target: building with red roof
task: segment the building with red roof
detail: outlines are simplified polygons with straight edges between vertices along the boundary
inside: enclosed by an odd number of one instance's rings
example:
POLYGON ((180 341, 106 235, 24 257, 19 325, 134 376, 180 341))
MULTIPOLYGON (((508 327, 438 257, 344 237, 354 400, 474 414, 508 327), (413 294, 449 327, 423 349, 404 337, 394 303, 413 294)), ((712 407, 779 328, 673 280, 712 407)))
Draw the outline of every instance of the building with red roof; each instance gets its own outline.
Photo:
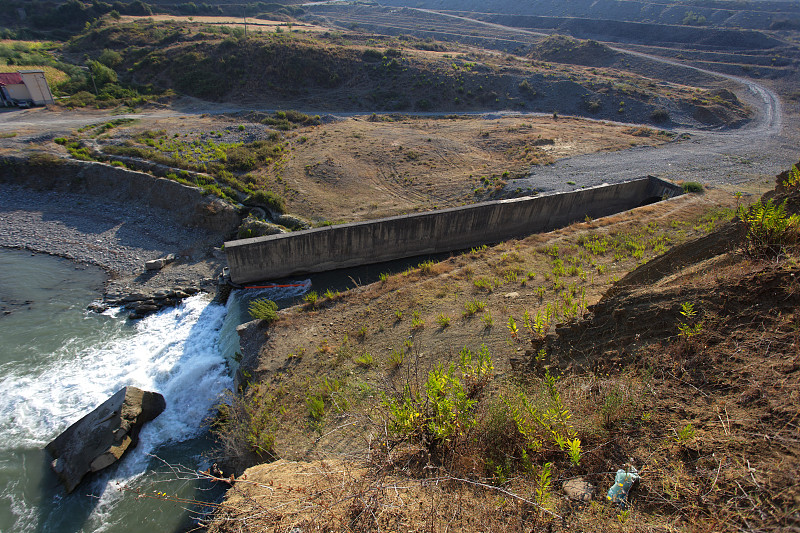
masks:
POLYGON ((23 70, 13 73, 0 73, 0 103, 6 106, 17 105, 43 105, 52 104, 54 100, 42 70, 23 70))

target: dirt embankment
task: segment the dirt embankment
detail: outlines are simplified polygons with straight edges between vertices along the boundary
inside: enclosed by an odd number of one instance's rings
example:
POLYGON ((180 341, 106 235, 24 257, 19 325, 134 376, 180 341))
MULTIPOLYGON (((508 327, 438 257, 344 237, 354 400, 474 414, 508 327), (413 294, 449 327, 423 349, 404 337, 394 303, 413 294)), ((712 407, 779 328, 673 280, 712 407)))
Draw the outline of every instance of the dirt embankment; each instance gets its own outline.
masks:
POLYGON ((98 163, 66 160, 47 154, 37 153, 28 158, 5 157, 1 160, 3 197, 0 203, 0 245, 53 254, 102 267, 111 275, 105 290, 110 301, 138 292, 152 293, 177 288, 215 292, 216 278, 223 264, 222 255, 214 256, 213 249, 220 246, 239 223, 240 217, 232 206, 203 194, 200 190, 146 174, 98 163), (172 254, 176 260, 160 271, 146 271, 144 262, 172 254))
POLYGON ((48 154, 39 153, 27 158, 5 157, 0 162, 3 172, 3 182, 27 186, 36 189, 95 196, 119 202, 131 202, 168 211, 176 223, 197 227, 214 233, 231 234, 238 225, 240 217, 231 205, 204 194, 201 189, 184 185, 172 180, 157 178, 151 175, 101 163, 62 159, 48 154))
MULTIPOLYGON (((732 207, 742 200, 719 191, 649 206, 628 214, 577 225, 562 231, 467 254, 387 277, 382 282, 285 311, 273 326, 250 324, 244 337, 250 406, 258 406, 260 430, 273 432, 272 453, 301 463, 283 461, 248 471, 222 507, 213 531, 229 531, 232 523, 269 531, 292 527, 409 528, 428 531, 451 526, 462 530, 501 531, 511 523, 527 528, 636 531, 705 526, 719 531, 796 526, 798 455, 795 421, 799 398, 797 247, 793 240, 778 260, 742 254, 742 227, 720 222, 720 204, 732 207), (405 387, 422 387, 428 371, 459 364, 458 350, 483 343, 494 357, 494 378, 477 400, 476 422, 456 444, 430 449, 424 439, 397 439, 386 397, 401 398, 405 387), (541 436, 536 449, 510 447, 523 412, 514 402, 522 393, 536 410, 556 398, 570 414, 570 424, 583 445, 579 463, 569 463, 541 436), (595 497, 602 500, 616 470, 630 462, 643 476, 624 511, 612 505, 580 504, 561 495, 561 484, 578 477, 598 488, 595 497), (539 341, 540 311, 569 302, 573 285, 588 303, 582 319, 557 318, 550 323, 552 334, 539 341), (686 239, 685 243, 649 263, 635 250, 686 239), (707 237, 693 242, 687 232, 707 237), (530 498, 538 490, 547 500, 530 498), (639 256, 626 259, 625 248, 639 256), (498 508, 497 497, 509 503, 498 508)), ((797 191, 786 205, 797 209, 797 191)))

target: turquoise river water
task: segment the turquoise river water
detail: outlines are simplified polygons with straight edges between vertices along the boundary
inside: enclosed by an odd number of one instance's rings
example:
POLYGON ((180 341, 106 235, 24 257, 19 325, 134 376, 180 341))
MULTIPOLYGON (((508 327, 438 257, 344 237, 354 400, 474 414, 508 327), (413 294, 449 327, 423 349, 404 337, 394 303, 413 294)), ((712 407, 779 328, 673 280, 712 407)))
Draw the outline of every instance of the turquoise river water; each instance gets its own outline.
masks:
MULTIPOLYGON (((50 256, 0 248, 0 532, 178 532, 192 526, 192 514, 173 498, 212 500, 219 495, 208 483, 195 481, 193 471, 206 468, 210 439, 204 423, 225 390, 232 386, 229 362, 239 345, 234 328, 244 320, 246 301, 235 294, 226 307, 212 303, 207 295, 195 295, 181 305, 133 323, 112 310, 102 315, 86 311, 87 305, 100 296, 105 278, 104 272, 50 256), (168 408, 141 431, 139 445, 115 465, 84 483, 68 496, 50 469, 44 446, 66 428, 127 384, 162 393, 168 408)), ((290 299, 298 294, 260 294, 247 295, 290 299)))

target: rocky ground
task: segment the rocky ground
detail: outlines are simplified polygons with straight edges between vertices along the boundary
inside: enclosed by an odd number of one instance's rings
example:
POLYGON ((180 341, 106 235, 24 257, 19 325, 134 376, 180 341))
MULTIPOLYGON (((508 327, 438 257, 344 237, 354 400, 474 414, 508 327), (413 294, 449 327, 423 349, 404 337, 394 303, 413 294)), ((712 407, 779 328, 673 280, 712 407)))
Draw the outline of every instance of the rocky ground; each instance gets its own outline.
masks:
POLYGON ((106 287, 106 296, 110 299, 118 298, 134 292, 154 292, 180 288, 195 288, 210 292, 216 291, 216 278, 224 263, 224 255, 213 248, 222 245, 223 237, 198 228, 189 228, 172 222, 169 213, 150 207, 107 202, 79 195, 39 191, 7 184, 0 184, 0 246, 48 253, 103 268, 110 275, 106 287), (148 272, 144 262, 174 253, 177 259, 161 270, 148 272))

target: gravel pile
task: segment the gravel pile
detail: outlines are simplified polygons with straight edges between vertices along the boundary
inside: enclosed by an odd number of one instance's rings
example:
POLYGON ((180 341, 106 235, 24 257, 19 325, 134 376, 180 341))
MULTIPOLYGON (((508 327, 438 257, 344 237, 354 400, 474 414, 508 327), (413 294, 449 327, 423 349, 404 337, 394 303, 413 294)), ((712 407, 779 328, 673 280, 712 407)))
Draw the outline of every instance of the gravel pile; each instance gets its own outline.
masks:
POLYGON ((223 237, 198 228, 188 228, 173 222, 168 212, 147 207, 102 201, 89 196, 38 191, 8 184, 0 184, 0 246, 42 252, 101 267, 111 275, 106 292, 113 296, 145 288, 152 290, 181 284, 213 290, 216 273, 225 261, 220 257, 209 256, 209 251, 223 243, 223 237), (144 264, 146 260, 158 258, 171 253, 176 254, 178 260, 161 271, 146 271, 144 264))

